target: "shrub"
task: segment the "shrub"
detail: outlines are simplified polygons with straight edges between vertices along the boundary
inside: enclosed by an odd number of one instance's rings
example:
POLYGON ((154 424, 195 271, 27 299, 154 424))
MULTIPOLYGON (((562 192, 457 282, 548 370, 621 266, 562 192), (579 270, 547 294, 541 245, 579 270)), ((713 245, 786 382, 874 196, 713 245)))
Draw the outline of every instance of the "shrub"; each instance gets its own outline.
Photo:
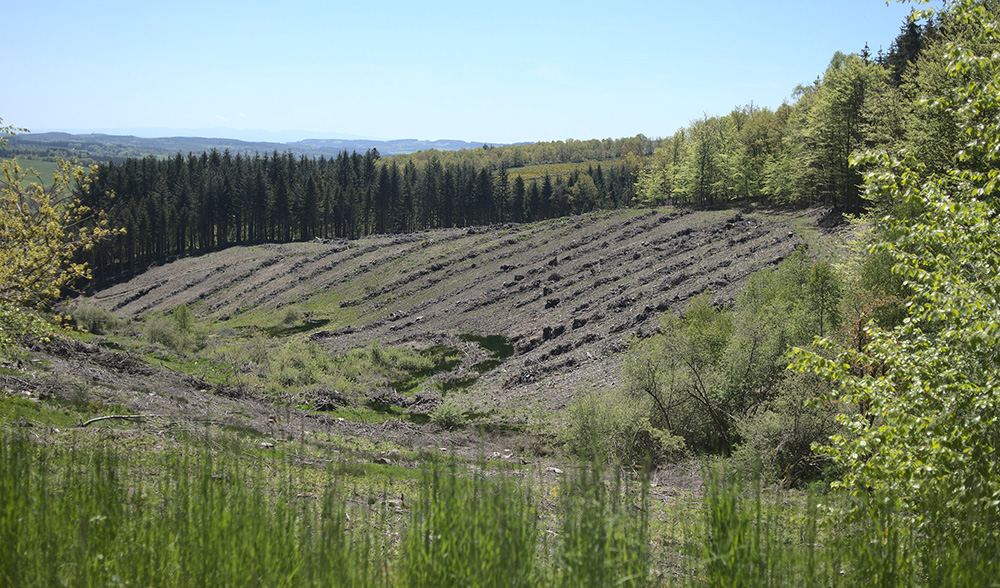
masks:
POLYGON ((297 341, 293 341, 273 354, 268 363, 271 367, 267 378, 274 384, 283 389, 313 385, 319 382, 327 369, 327 358, 324 352, 316 344, 297 341))
POLYGON ((158 344, 172 350, 179 350, 182 346, 181 342, 183 338, 177 327, 176 323, 170 318, 165 316, 155 316, 150 318, 145 322, 144 333, 146 337, 150 342, 158 344))
POLYGON ((777 481, 790 486, 799 486, 820 476, 828 460, 812 451, 812 443, 822 443, 841 430, 834 419, 844 406, 837 404, 821 402, 818 398, 829 386, 812 375, 793 374, 781 383, 776 397, 765 405, 762 410, 751 418, 744 418, 736 425, 741 441, 732 456, 733 462, 739 471, 746 475, 760 473, 766 481, 777 481))
POLYGON ((584 458, 600 457, 617 463, 640 464, 648 460, 655 464, 662 463, 678 457, 684 452, 684 443, 681 438, 653 426, 648 416, 652 411, 648 399, 636 397, 612 390, 590 392, 581 397, 570 407, 570 424, 564 432, 564 442, 571 453, 584 458))
POLYGON ((144 331, 146 338, 153 343, 159 344, 177 353, 187 353, 199 350, 204 346, 204 333, 194 327, 193 316, 185 305, 181 305, 170 315, 160 315, 151 317, 145 321, 144 331))
POLYGON ((32 312, 15 307, 4 302, 0 302, 0 360, 16 356, 23 352, 17 347, 33 341, 46 340, 52 332, 52 327, 40 317, 32 312))
POLYGON ((455 430, 463 427, 467 421, 467 416, 465 412, 455 404, 450 402, 445 402, 440 405, 430 412, 430 417, 431 423, 442 429, 449 430, 455 430))
POLYGON ((303 316, 302 311, 297 307, 292 306, 286 309, 282 316, 281 323, 286 327, 294 325, 301 321, 303 316))
POLYGON ((97 335, 101 335, 118 329, 121 325, 121 321, 117 316, 103 308, 88 304, 81 304, 69 310, 69 314, 74 321, 78 328, 97 335))

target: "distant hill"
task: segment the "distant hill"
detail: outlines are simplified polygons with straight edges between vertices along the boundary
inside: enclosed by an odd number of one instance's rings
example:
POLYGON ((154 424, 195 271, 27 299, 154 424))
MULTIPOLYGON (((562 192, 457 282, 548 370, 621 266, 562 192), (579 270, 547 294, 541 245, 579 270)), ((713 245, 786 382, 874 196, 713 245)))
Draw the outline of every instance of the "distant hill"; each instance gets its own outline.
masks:
POLYGON ((334 157, 343 151, 363 153, 375 148, 381 154, 387 156, 433 149, 442 150, 457 150, 481 147, 483 143, 454 140, 433 140, 403 139, 387 141, 360 139, 309 139, 293 142, 254 142, 223 138, 189 137, 170 137, 148 138, 126 135, 90 134, 74 134, 58 132, 19 134, 9 139, 9 145, 3 153, 29 156, 38 158, 53 157, 73 157, 85 161, 103 161, 151 155, 158 156, 204 152, 214 149, 246 154, 280 152, 291 152, 297 155, 334 157))

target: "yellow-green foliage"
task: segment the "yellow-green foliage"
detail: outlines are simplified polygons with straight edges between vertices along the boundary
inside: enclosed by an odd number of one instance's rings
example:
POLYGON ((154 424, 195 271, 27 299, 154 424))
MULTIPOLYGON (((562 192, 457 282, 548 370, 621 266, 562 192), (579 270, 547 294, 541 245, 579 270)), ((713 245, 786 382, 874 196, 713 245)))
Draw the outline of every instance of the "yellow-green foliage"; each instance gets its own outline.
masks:
POLYGON ((27 343, 40 340, 46 340, 52 331, 52 327, 33 312, 23 310, 0 301, 0 359, 17 355, 20 351, 18 346, 27 343))
POLYGON ((623 164, 622 160, 616 159, 617 160, 562 163, 551 164, 535 165, 509 169, 508 173, 511 180, 516 176, 520 176, 526 181, 542 178, 547 175, 552 177, 568 175, 574 172, 586 172, 589 167, 609 167, 623 164))
MULTIPOLYGON (((954 22, 960 38, 949 40, 944 57, 949 87, 921 107, 946 112, 965 141, 946 171, 930 170, 904 153, 872 153, 860 159, 875 169, 866 180, 866 191, 890 202, 906 202, 922 213, 913 218, 886 218, 879 250, 891 257, 894 271, 912 292, 905 322, 887 329, 870 322, 860 344, 834 348, 828 354, 800 352, 795 366, 801 370, 819 373, 835 384, 830 399, 856 405, 857 413, 843 417, 846 433, 832 437, 823 450, 846 472, 839 485, 852 495, 875 501, 879 515, 902 519, 922 537, 917 552, 935 566, 943 543, 977 554, 984 542, 1000 538, 1000 406, 1000 381, 997 370, 1000 345, 1000 253, 997 248, 1000 177, 1000 57, 1000 16, 986 3, 962 0, 947 4, 943 19, 954 22)), ((956 585, 950 582, 931 582, 927 585, 956 585)))
POLYGON ((643 464, 647 459, 656 464, 665 462, 684 454, 684 442, 682 438, 651 425, 649 416, 653 411, 649 399, 625 394, 615 390, 600 390, 582 396, 570 407, 570 422, 563 434, 565 444, 572 454, 584 457, 600 456, 615 463, 632 464, 643 464))
POLYGON ((106 334, 117 329, 121 326, 121 320, 115 315, 109 311, 91 304, 80 304, 72 308, 67 312, 76 324, 77 328, 96 335, 106 334))
POLYGON ((91 190, 91 179, 83 168, 62 161, 49 187, 43 186, 40 177, 28 182, 29 172, 21 168, 15 160, 0 161, 1 184, 0 189, 0 298, 23 307, 44 307, 57 299, 64 288, 90 276, 86 264, 76 261, 78 252, 89 250, 96 242, 120 231, 108 228, 103 213, 93 211, 78 199, 63 196, 72 184, 80 193, 91 190))
POLYGON ((155 315, 148 318, 145 322, 143 330, 145 336, 150 342, 161 345, 169 350, 182 355, 194 353, 201 350, 205 347, 209 333, 209 326, 196 324, 196 319, 184 303, 168 315, 155 315))

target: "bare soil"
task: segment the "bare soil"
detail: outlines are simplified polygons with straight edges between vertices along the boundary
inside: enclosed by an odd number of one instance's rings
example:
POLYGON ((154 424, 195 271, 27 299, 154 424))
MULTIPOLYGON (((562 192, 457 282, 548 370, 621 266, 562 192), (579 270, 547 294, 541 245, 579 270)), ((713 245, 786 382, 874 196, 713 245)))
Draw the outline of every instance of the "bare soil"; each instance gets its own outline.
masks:
MULTIPOLYGON (((623 354, 631 341, 657 332, 660 312, 681 312, 690 298, 707 291, 717 305, 730 304, 746 278, 762 268, 774 266, 806 242, 801 228, 823 232, 824 211, 683 210, 607 211, 533 224, 431 231, 418 234, 232 248, 155 267, 129 281, 95 293, 91 301, 122 316, 135 317, 187 304, 196 315, 238 327, 293 305, 307 312, 307 329, 300 333, 335 353, 377 341, 386 346, 425 347, 439 343, 460 344, 459 334, 503 335, 515 346, 515 354, 453 397, 473 411, 495 415, 509 422, 535 421, 566 406, 581 390, 618 385, 623 354)), ((438 377, 459 379, 471 361, 456 372, 438 377)))

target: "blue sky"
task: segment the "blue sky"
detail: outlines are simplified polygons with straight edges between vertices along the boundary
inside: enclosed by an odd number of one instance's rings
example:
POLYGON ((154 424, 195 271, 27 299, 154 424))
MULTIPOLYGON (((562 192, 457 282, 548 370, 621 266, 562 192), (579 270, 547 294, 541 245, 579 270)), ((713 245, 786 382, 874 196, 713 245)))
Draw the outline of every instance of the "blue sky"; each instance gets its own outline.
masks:
POLYGON ((0 115, 6 123, 35 130, 126 130, 140 134, 216 130, 215 135, 280 140, 325 136, 437 139, 506 142, 668 135, 703 114, 719 115, 748 102, 774 108, 790 97, 796 85, 809 83, 822 73, 835 51, 859 52, 867 41, 873 53, 890 45, 911 5, 872 0, 670 1, 619 0, 613 3, 586 2, 333 1, 286 0, 282 2, 179 0, 175 2, 0 0, 4 23, 0 52, 6 75, 0 95, 0 115))

